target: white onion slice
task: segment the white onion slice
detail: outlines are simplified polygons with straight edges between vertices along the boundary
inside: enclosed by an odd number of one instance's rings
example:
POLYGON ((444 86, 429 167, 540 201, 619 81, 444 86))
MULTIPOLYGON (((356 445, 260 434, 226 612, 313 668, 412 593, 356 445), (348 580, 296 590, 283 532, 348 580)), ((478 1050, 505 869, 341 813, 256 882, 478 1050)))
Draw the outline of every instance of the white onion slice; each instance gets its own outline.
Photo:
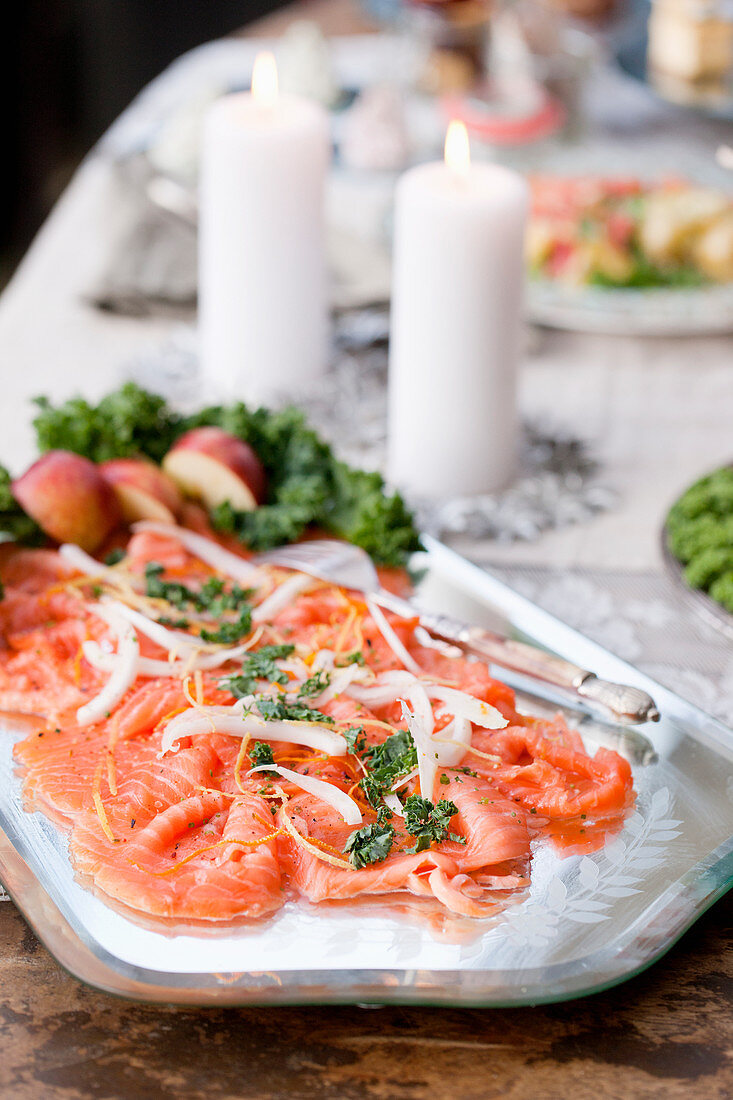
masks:
POLYGON ((412 709, 430 737, 434 728, 434 716, 425 684, 409 672, 398 670, 393 670, 381 674, 378 683, 373 686, 365 687, 350 686, 347 690, 348 694, 357 701, 367 706, 381 706, 398 700, 407 699, 412 709))
POLYGON ((493 706, 467 693, 446 686, 431 684, 424 684, 429 697, 444 702, 451 714, 466 719, 483 729, 498 729, 506 727, 508 723, 507 719, 493 706))
POLYGON ((432 800, 438 764, 437 753, 438 746, 433 742, 431 735, 432 731, 426 728, 418 716, 410 711, 403 702, 403 716, 406 721, 417 751, 420 788, 422 797, 432 800))
POLYGON ((202 643, 192 635, 168 628, 144 615, 140 612, 118 601, 109 601, 108 606, 133 625, 142 633, 164 649, 187 655, 200 648, 202 643))
POLYGON ((471 723, 468 719, 456 716, 434 739, 435 749, 438 761, 441 765, 454 766, 460 763, 471 743, 471 736, 472 732, 471 723))
POLYGON ((363 683, 372 679, 373 675, 371 670, 355 663, 333 670, 330 674, 329 686, 319 695, 312 700, 312 705, 318 709, 324 704, 344 693, 349 686, 354 683, 363 683))
POLYGON ((392 792, 396 792, 405 786, 413 779, 419 775, 419 769, 416 768, 395 781, 390 789, 392 792))
POLYGON ((99 694, 77 710, 76 718, 79 725, 84 726, 98 721, 112 710, 118 704, 137 677, 137 666, 139 658, 139 644, 137 636, 132 626, 104 607, 95 604, 89 607, 90 611, 105 622, 116 635, 118 644, 115 667, 109 679, 99 694))
POLYGON ((253 622, 262 622, 270 620, 277 614, 286 607, 299 595, 316 584, 315 578, 303 573, 295 573, 283 582, 259 605, 253 610, 252 617, 253 622))
POLYGON ((218 571, 249 587, 257 587, 262 579, 262 570, 245 559, 225 549, 218 543, 211 539, 179 526, 151 521, 138 521, 131 526, 135 533, 148 532, 175 539, 195 556, 218 571))
MULTIPOLYGON (((241 646, 237 648, 212 654, 200 654, 193 660, 182 660, 170 661, 144 657, 140 657, 138 663, 138 675, 146 678, 183 676, 198 669, 205 670, 216 668, 228 661, 236 659, 246 651, 241 646)), ((101 671, 113 671, 117 664, 117 656, 112 652, 105 652, 95 641, 87 640, 82 643, 82 650, 85 658, 91 666, 101 671)))
POLYGON ((366 602, 370 613, 383 637, 392 651, 404 666, 417 676, 421 675, 422 671, 417 663, 407 650, 388 621, 381 608, 372 600, 367 598, 366 602))
POLYGON ((363 819, 361 811, 358 805, 350 796, 334 785, 322 780, 307 776, 276 764, 265 764, 252 769, 245 775, 251 775, 264 771, 274 771, 283 778, 330 805, 338 812, 346 824, 353 825, 360 824, 363 819))
POLYGON ((404 818, 404 810, 401 802, 398 796, 394 793, 388 793, 383 796, 383 801, 391 811, 399 817, 404 818))
POLYGON ((116 571, 98 561, 75 544, 65 543, 59 547, 58 554, 66 563, 82 574, 95 578, 104 578, 113 583, 120 584, 120 578, 116 571))
POLYGON ((345 756, 349 748, 342 735, 320 723, 284 721, 267 721, 252 714, 241 714, 241 706, 247 700, 239 700, 235 707, 197 706, 180 713, 167 724, 163 732, 160 756, 170 751, 182 737, 217 732, 225 735, 242 738, 246 735, 265 741, 278 741, 305 746, 332 756, 345 756))

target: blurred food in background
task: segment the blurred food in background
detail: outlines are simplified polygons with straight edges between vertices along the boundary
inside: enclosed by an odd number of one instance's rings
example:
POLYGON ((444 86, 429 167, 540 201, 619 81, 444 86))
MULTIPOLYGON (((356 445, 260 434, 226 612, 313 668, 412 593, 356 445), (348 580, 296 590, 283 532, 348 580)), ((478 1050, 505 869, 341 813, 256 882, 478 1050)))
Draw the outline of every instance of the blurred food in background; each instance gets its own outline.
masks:
POLYGON ((527 259, 533 275, 570 284, 618 287, 694 287, 709 282, 733 281, 733 203, 730 197, 718 191, 675 180, 649 185, 633 178, 600 179, 539 176, 532 179, 533 209, 527 240, 527 259))

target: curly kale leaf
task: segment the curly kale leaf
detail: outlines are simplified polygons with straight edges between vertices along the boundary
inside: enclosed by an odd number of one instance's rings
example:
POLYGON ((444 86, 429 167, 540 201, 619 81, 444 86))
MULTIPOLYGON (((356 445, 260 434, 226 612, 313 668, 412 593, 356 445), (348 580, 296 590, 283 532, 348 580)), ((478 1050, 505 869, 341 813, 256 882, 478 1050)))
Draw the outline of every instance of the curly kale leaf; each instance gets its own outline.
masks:
POLYGON ((159 462, 182 430, 180 417, 169 409, 163 397, 147 392, 132 382, 127 382, 118 390, 106 396, 96 406, 79 397, 73 397, 55 408, 47 397, 34 398, 38 411, 33 421, 39 450, 62 449, 74 451, 98 463, 113 458, 143 454, 159 462))

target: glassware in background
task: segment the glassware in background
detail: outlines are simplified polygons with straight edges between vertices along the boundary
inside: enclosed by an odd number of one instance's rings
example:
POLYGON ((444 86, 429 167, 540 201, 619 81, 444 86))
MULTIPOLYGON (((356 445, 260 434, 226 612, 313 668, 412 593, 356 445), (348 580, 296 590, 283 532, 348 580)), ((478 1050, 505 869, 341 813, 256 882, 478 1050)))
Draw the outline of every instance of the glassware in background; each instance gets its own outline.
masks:
POLYGON ((725 0, 653 0, 648 25, 648 42, 647 55, 649 80, 653 87, 666 98, 685 105, 703 105, 730 98, 733 73, 733 6, 725 0))

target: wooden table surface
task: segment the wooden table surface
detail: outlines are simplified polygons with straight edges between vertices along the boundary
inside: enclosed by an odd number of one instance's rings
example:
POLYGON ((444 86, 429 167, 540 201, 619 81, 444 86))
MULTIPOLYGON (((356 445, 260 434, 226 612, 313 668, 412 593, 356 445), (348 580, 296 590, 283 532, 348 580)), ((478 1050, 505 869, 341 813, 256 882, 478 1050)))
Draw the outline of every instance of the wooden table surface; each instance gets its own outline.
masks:
MULTIPOLYGON (((730 897, 716 905, 655 968, 614 990, 570 1003, 531 1009, 487 1010, 317 1008, 218 1010, 134 1005, 86 988, 58 968, 10 902, 0 904, 0 1030, 3 1056, 0 1062, 0 1096, 23 1100, 47 1096, 155 1100, 278 1097, 336 1100, 483 1100, 487 1098, 605 1098, 688 1097, 709 1099, 733 1097, 733 907, 730 897)), ((161 326, 97 317, 80 306, 74 288, 38 295, 42 268, 49 288, 59 286, 51 268, 68 260, 68 241, 60 229, 64 217, 72 228, 72 205, 82 203, 80 183, 75 197, 70 195, 39 241, 3 303, 4 347, 14 346, 17 374, 29 373, 34 393, 41 389, 33 373, 44 357, 34 341, 41 326, 28 325, 28 306, 43 299, 54 344, 59 389, 68 368, 81 384, 76 350, 84 345, 102 369, 113 354, 117 363, 142 340, 165 333, 161 326)), ((331 34, 364 29, 353 0, 313 0, 306 8, 331 34)), ((293 17, 286 10, 252 28, 258 33, 278 33, 293 17)), ((708 343, 709 371, 717 369, 716 345, 708 343)), ((95 384, 89 371, 83 386, 92 393, 95 384)), ((98 167, 89 166, 87 184, 98 167)), ((28 444, 19 434, 17 450, 28 444)), ((10 442, 16 428, 8 421, 10 442)))
POLYGON ((120 1097, 129 1100, 214 1100, 238 1097, 301 1100, 566 1100, 678 1097, 720 1100, 733 1096, 733 1035, 731 1005, 733 997, 733 906, 730 895, 702 918, 657 966, 615 990, 566 1004, 509 1010, 457 1010, 384 1007, 370 1010, 351 1007, 214 1010, 136 1005, 88 989, 59 969, 10 903, 0 905, 1 1036, 0 1096, 23 1100, 52 1096, 80 1100, 120 1097))

